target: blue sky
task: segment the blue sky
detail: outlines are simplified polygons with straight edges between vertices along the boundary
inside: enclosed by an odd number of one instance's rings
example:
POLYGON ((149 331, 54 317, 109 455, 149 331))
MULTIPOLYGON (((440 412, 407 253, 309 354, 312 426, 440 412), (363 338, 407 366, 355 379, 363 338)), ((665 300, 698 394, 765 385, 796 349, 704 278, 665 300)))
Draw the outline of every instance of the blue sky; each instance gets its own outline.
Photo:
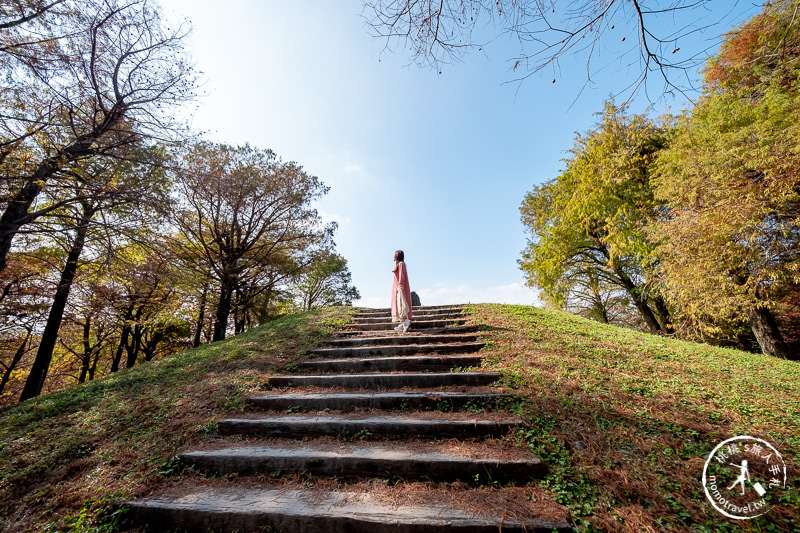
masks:
MULTIPOLYGON (((168 16, 189 18, 194 29, 187 46, 205 81, 192 125, 212 140, 272 149, 284 159, 298 162, 332 188, 317 207, 324 219, 337 221, 336 248, 346 258, 362 298, 358 306, 388 307, 394 249, 405 250, 411 286, 426 305, 472 302, 536 304, 536 291, 526 287, 516 261, 527 242, 517 209, 530 187, 557 176, 576 132, 590 128, 609 95, 625 86, 631 72, 613 66, 618 52, 612 48, 603 52, 612 67, 578 96, 586 74, 585 63, 575 57, 564 60, 559 70, 513 84, 512 58, 520 47, 509 38, 498 38, 482 51, 441 69, 443 74, 409 65, 410 56, 399 49, 386 53, 383 41, 372 38, 361 16, 361 0, 227 0, 161 0, 168 16)), ((760 9, 754 3, 739 4, 720 31, 760 9)), ((675 112, 684 106, 683 100, 666 98, 655 101, 656 113, 671 105, 675 112)), ((643 113, 649 102, 640 96, 630 110, 643 113)), ((720 0, 721 9, 731 5, 720 0)))

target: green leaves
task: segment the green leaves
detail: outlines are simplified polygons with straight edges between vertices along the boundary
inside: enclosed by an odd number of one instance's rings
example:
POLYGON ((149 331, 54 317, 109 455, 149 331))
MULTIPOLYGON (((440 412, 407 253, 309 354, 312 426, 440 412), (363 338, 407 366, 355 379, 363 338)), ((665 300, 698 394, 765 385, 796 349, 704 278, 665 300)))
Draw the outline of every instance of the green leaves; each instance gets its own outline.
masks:
MULTIPOLYGON (((680 306, 682 316, 704 334, 719 335, 721 323, 728 322, 728 334, 749 326, 755 309, 778 315, 796 314, 800 265, 800 180, 800 147, 797 143, 800 102, 795 83, 787 83, 787 75, 794 80, 798 78, 797 59, 800 55, 794 43, 800 43, 800 30, 794 25, 784 25, 788 3, 771 6, 728 39, 720 54, 709 66, 710 85, 694 109, 682 117, 668 147, 659 157, 654 182, 656 197, 668 206, 669 215, 653 226, 651 235, 661 243, 656 251, 662 260, 662 272, 672 299, 680 306), (785 46, 780 64, 772 63, 767 48, 785 46)), ((784 343, 776 328, 773 341, 784 343)), ((767 350, 762 338, 758 342, 767 350)))
POLYGON ((793 343, 800 344, 800 143, 800 95, 800 26, 794 22, 796 2, 782 1, 764 6, 764 11, 728 37, 719 56, 708 63, 706 92, 693 109, 676 118, 650 119, 607 104, 597 128, 577 137, 564 171, 558 177, 532 190, 521 205, 522 221, 532 236, 520 262, 530 285, 539 286, 547 303, 605 322, 619 322, 610 312, 621 305, 621 291, 625 290, 651 331, 672 329, 673 315, 682 336, 746 346, 756 341, 764 352, 790 358, 793 343))
MULTIPOLYGON (((656 155, 666 142, 667 132, 664 126, 643 116, 624 114, 624 110, 609 102, 596 129, 577 137, 565 170, 556 178, 532 190, 525 198, 520 209, 523 223, 532 236, 520 262, 530 284, 542 289, 544 299, 557 307, 566 308, 577 305, 581 309, 597 309, 605 316, 611 299, 620 299, 621 294, 611 295, 648 285, 653 267, 657 264, 652 243, 647 239, 644 229, 659 209, 650 184, 650 173, 656 155)), ((641 296, 641 303, 647 304, 646 297, 641 296)))

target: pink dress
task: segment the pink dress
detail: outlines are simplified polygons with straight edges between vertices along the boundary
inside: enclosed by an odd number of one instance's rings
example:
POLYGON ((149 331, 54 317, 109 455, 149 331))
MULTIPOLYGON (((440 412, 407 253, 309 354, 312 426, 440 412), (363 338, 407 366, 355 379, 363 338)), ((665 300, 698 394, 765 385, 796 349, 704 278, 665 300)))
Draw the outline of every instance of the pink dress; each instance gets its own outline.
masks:
POLYGON ((401 261, 397 264, 397 269, 393 274, 393 280, 391 304, 392 318, 394 322, 412 318, 411 299, 411 292, 408 280, 407 272, 405 263, 401 261), (402 310, 398 309, 398 289, 405 299, 406 305, 408 309, 406 317, 400 314, 402 310))

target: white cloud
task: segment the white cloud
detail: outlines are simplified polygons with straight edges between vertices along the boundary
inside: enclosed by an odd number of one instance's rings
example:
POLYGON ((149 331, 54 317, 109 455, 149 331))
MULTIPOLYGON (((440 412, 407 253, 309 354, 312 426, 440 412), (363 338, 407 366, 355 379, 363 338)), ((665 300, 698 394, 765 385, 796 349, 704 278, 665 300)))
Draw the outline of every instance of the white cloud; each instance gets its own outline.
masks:
POLYGON ((353 174, 362 176, 371 177, 371 176, 365 169, 362 165, 354 163, 349 163, 349 162, 345 164, 344 170, 344 174, 353 175, 353 174))
POLYGON ((340 227, 352 224, 352 220, 350 216, 345 215, 341 215, 334 213, 329 213, 323 209, 317 207, 317 211, 323 222, 336 222, 340 227))
MULTIPOLYGON (((452 285, 440 283, 433 288, 423 288, 416 291, 420 298, 423 305, 442 305, 472 303, 493 303, 531 305, 541 306, 537 292, 518 281, 510 284, 486 287, 470 287, 466 285, 452 285)), ((388 306, 388 295, 386 298, 372 297, 363 298, 356 303, 359 307, 375 307, 380 308, 388 306)))
POLYGON ((355 303, 358 307, 373 308, 388 308, 390 301, 388 291, 386 297, 381 298, 376 296, 364 297, 359 300, 355 303))
POLYGON ((440 305, 464 303, 490 303, 536 305, 541 305, 537 293, 520 282, 510 284, 486 287, 470 287, 466 285, 451 285, 443 283, 437 284, 435 288, 424 288, 417 291, 424 305, 440 305))
POLYGON ((355 157, 348 151, 336 156, 336 160, 331 170, 338 178, 339 184, 358 188, 362 193, 364 187, 372 187, 379 186, 384 180, 375 175, 368 167, 368 165, 363 163, 354 161, 355 157))

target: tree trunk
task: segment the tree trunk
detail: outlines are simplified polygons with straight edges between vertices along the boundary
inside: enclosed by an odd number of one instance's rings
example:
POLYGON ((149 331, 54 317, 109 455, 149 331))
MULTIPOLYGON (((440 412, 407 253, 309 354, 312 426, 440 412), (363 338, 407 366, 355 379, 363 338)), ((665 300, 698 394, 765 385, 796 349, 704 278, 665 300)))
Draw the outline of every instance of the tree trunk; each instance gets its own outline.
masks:
POLYGON ((234 329, 235 335, 238 335, 246 330, 247 307, 249 299, 248 299, 246 294, 242 291, 235 291, 235 295, 236 295, 233 313, 234 317, 234 329))
POLYGON ((225 339, 228 321, 231 309, 231 304, 233 289, 233 284, 229 278, 221 280, 220 295, 216 311, 214 329, 213 341, 219 341, 225 339))
POLYGON ((79 383, 84 383, 90 366, 92 353, 91 348, 90 341, 91 321, 91 317, 87 317, 83 325, 83 353, 81 359, 81 371, 78 380, 79 383))
POLYGON ((631 294, 633 300, 636 307, 639 311, 649 329, 652 334, 656 334, 662 330, 660 325, 654 314, 645 301, 638 297, 631 294))
POLYGON ((145 357, 145 361, 150 361, 154 358, 158 344, 162 341, 164 337, 164 333, 159 331, 153 332, 153 336, 150 341, 144 342, 142 345, 142 349, 144 353, 145 357))
POLYGON ((76 229, 76 233, 66 261, 40 342, 34 362, 27 379, 20 398, 20 402, 39 395, 42 390, 48 372, 70 290, 78 267, 78 260, 83 249, 88 228, 96 209, 84 204, 83 209, 83 214, 76 229))
POLYGON ((763 308, 758 308, 750 311, 749 317, 751 328, 762 351, 762 353, 786 359, 799 360, 800 356, 791 353, 780 332, 776 321, 770 310, 763 308))
POLYGON ((234 329, 235 335, 238 335, 244 331, 245 322, 244 321, 244 317, 241 312, 242 311, 237 310, 234 314, 234 329))
MULTIPOLYGON (((143 326, 137 322, 132 330, 131 340, 130 344, 126 346, 127 354, 126 368, 134 368, 141 346, 141 341, 143 333, 143 326)), ((141 318, 141 308, 137 313, 135 317, 137 321, 141 318)))
POLYGON ((598 314, 599 322, 605 324, 609 324, 609 319, 607 310, 605 306, 602 302, 597 302, 596 307, 598 314))
POLYGON ((95 375, 99 359, 101 354, 98 350, 94 355, 93 360, 88 372, 88 380, 90 381, 94 380, 95 375))
POLYGON ((130 318, 132 310, 128 310, 125 314, 126 323, 123 327, 119 344, 115 353, 110 371, 112 373, 117 372, 119 369, 123 351, 126 347, 130 333, 130 326, 127 322, 130 318))
POLYGON ((204 286, 200 301, 200 305, 197 323, 197 326, 194 338, 193 346, 198 347, 201 342, 201 337, 205 315, 206 302, 208 289, 208 286, 204 286))
POLYGON ((651 333, 656 334, 662 329, 655 315, 643 297, 642 299, 639 289, 621 268, 615 266, 614 271, 636 306, 649 329, 651 333))
POLYGON ((671 323, 671 315, 668 309, 664 300, 661 296, 657 296, 654 301, 658 315, 659 320, 664 330, 667 334, 673 334, 675 331, 673 326, 671 323))
POLYGON ((7 262, 7 255, 10 250, 13 239, 22 225, 27 222, 29 208, 42 189, 44 177, 38 177, 42 175, 51 176, 55 169, 48 168, 49 159, 39 167, 32 178, 27 181, 19 192, 12 198, 0 219, 0 271, 5 269, 7 262))
POLYGON ((592 295, 594 306, 598 314, 599 321, 604 324, 608 324, 609 322, 608 310, 603 300, 603 296, 597 285, 593 284, 590 288, 592 295))
POLYGON ((1 394, 10 379, 11 375, 23 357, 26 351, 26 346, 30 338, 30 330, 26 336, 26 337, 16 351, 10 363, 6 368, 0 381, 0 392, 1 394))
POLYGON ((6 268, 8 255, 14 238, 22 226, 33 221, 28 211, 48 179, 55 173, 70 163, 79 159, 93 154, 96 150, 93 146, 97 140, 110 131, 118 124, 123 117, 126 110, 126 105, 115 105, 102 121, 95 125, 91 132, 77 137, 73 143, 65 147, 55 155, 42 161, 31 176, 9 202, 6 209, 0 217, 0 272, 6 268))

